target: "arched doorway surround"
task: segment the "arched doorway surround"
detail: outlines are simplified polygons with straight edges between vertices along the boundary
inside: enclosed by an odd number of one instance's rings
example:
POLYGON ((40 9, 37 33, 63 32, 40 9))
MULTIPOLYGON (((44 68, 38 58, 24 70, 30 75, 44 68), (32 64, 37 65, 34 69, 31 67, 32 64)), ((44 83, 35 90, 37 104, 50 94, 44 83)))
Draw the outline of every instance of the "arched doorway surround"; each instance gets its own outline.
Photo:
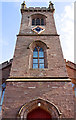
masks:
MULTIPOLYGON (((57 107, 57 106, 50 102, 42 99, 40 98, 38 99, 36 99, 31 101, 26 104, 25 104, 22 106, 21 107, 18 113, 17 118, 26 118, 31 116, 31 112, 34 116, 36 110, 36 113, 38 111, 39 113, 39 109, 41 111, 44 116, 44 112, 48 117, 53 118, 58 118, 59 119, 61 115, 61 113, 57 107)), ((38 115, 37 117, 39 117, 38 115)))

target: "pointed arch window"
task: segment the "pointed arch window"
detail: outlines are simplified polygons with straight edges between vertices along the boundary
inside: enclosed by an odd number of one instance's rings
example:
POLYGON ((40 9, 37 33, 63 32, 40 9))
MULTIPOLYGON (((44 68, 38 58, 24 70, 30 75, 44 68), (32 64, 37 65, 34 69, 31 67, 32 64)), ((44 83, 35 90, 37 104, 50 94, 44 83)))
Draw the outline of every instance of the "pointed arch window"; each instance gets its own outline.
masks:
POLYGON ((35 25, 35 19, 32 19, 32 25, 35 25))
POLYGON ((38 17, 36 20, 36 25, 40 25, 40 19, 38 17))
POLYGON ((41 26, 45 25, 43 17, 42 19, 40 18, 34 18, 36 19, 32 19, 32 25, 43 25, 41 26))
POLYGON ((33 51, 33 69, 35 69, 39 68, 44 69, 44 51, 41 47, 37 46, 39 47, 35 47, 33 51))
POLYGON ((41 21, 41 25, 44 25, 44 19, 42 17, 41 21))

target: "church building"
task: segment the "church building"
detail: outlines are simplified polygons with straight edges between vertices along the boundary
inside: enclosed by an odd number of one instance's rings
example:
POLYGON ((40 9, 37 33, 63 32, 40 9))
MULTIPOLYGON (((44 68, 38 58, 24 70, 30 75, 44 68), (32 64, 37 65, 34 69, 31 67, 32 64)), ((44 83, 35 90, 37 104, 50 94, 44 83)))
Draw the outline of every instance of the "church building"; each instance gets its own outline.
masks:
POLYGON ((7 74, 7 76, 8 76, 6 80, 6 86, 3 103, 2 108, 2 118, 13 118, 17 119, 18 118, 22 118, 22 120, 27 117, 27 120, 32 119, 47 119, 52 120, 55 118, 58 120, 62 118, 68 118, 70 119, 75 117, 75 112, 74 108, 75 98, 73 91, 72 84, 76 84, 75 79, 76 81, 76 75, 72 72, 76 72, 76 65, 71 62, 66 62, 63 57, 63 54, 58 33, 57 34, 54 18, 54 13, 55 9, 54 8, 54 4, 50 1, 49 4, 48 8, 44 7, 31 7, 27 8, 25 3, 24 1, 21 5, 21 12, 22 16, 20 28, 19 33, 17 36, 17 39, 15 49, 13 60, 12 60, 8 63, 7 63, 9 70, 8 68, 8 72, 11 75, 7 74))

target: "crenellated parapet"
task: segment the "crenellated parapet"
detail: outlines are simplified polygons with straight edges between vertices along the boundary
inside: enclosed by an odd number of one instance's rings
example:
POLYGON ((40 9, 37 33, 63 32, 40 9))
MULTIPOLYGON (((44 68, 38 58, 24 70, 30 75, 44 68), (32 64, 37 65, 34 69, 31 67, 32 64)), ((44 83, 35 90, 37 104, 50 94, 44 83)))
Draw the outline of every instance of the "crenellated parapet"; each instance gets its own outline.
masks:
POLYGON ((49 4, 49 7, 48 8, 44 7, 31 7, 27 8, 25 2, 25 0, 21 5, 21 13, 26 12, 52 12, 52 14, 55 10, 53 5, 54 5, 50 0, 49 4))
POLYGON ((1 70, 11 65, 12 65, 12 63, 13 59, 8 60, 10 61, 6 61, 1 64, 0 65, 0 70, 1 70))

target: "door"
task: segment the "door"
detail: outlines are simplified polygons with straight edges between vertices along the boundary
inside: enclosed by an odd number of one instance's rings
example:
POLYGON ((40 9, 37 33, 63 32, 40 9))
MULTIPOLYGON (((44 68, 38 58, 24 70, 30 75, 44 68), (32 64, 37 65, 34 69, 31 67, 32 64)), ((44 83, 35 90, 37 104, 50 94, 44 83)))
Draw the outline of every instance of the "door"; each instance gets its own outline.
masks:
POLYGON ((39 108, 37 108, 33 110, 29 113, 28 112, 27 119, 27 120, 34 119, 45 119, 46 120, 46 119, 50 120, 51 119, 51 115, 46 111, 38 107, 39 108))

